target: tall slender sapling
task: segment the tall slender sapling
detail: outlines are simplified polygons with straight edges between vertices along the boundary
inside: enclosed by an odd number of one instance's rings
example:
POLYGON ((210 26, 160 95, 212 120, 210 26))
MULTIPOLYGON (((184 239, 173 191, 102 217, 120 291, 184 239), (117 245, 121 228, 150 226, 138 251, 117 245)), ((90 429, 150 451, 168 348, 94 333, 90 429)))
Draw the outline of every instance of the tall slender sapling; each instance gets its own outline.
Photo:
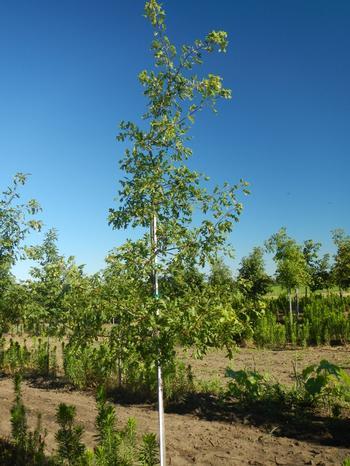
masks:
MULTIPOLYGON (((117 140, 131 142, 120 162, 120 167, 126 174, 120 182, 119 207, 110 209, 109 222, 114 228, 139 228, 144 231, 143 237, 136 241, 129 240, 117 253, 119 260, 130 270, 151 278, 153 285, 153 297, 143 302, 144 315, 138 322, 146 330, 140 344, 145 344, 145 335, 148 335, 149 349, 157 360, 160 428, 160 464, 165 465, 164 420, 162 406, 162 365, 173 355, 178 323, 173 313, 171 320, 166 314, 172 303, 163 295, 158 293, 158 277, 163 274, 168 263, 191 266, 198 264, 202 266, 209 260, 214 260, 218 251, 226 247, 226 240, 241 212, 242 206, 236 195, 238 190, 246 191, 247 183, 243 182, 233 186, 225 183, 222 189, 216 186, 211 194, 202 186, 208 178, 190 169, 186 162, 193 153, 187 144, 189 138, 188 134, 196 116, 207 106, 215 110, 217 99, 231 99, 231 91, 224 87, 221 76, 209 74, 201 78, 193 71, 195 67, 202 64, 204 54, 216 51, 225 52, 228 44, 227 35, 225 31, 212 31, 202 40, 196 40, 192 45, 184 45, 178 50, 170 41, 166 34, 165 13, 161 5, 155 0, 150 0, 145 3, 145 15, 153 27, 153 40, 151 46, 155 67, 152 71, 143 71, 138 75, 148 102, 142 125, 123 121, 117 140), (193 223, 194 213, 205 215, 200 223, 193 223)), ((203 332, 203 338, 209 340, 208 335, 203 332)), ((179 314, 188 310, 179 309, 179 314)))

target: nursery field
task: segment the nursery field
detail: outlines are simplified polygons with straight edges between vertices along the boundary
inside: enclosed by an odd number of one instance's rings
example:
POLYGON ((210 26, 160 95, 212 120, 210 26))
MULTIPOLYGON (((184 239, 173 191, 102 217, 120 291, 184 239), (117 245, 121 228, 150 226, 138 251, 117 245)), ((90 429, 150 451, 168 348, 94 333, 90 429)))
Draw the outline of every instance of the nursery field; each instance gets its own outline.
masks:
MULTIPOLYGON (((121 121, 116 139, 124 152, 119 159, 117 196, 108 210, 108 225, 123 235, 115 237, 101 269, 91 273, 71 255, 67 256, 59 248, 57 230, 47 221, 38 201, 21 194, 29 174, 18 172, 0 196, 0 466, 76 466, 287 465, 350 466, 350 236, 341 228, 332 229, 333 252, 323 252, 322 244, 315 239, 295 240, 284 226, 250 251, 233 271, 225 261, 232 259, 231 236, 242 213, 245 197, 250 194, 249 181, 219 180, 219 184, 192 168, 191 132, 198 115, 207 110, 217 111, 217 102, 231 99, 231 92, 220 75, 198 70, 210 54, 225 52, 229 43, 227 31, 212 30, 190 44, 174 45, 167 35, 165 10, 157 0, 146 0, 143 13, 153 31, 151 45, 152 62, 138 74, 146 105, 139 118, 121 121), (24 259, 29 263, 28 277, 20 279, 14 267, 24 259), (274 261, 274 277, 265 269, 265 253, 274 261)), ((76 217, 77 206, 56 196, 68 219, 76 217)), ((79 222, 79 239, 87 238, 85 226, 79 222)), ((95 205, 88 196, 80 196, 85 206, 95 205)), ((99 246, 106 243, 98 234, 91 236, 99 246)), ((64 250, 70 251, 78 238, 72 238, 64 250)), ((132 42, 126 35, 120 42, 127 48, 132 42)), ((97 259, 94 243, 85 247, 97 259)), ((73 190, 67 183, 67 193, 80 192, 78 184, 73 190)), ((91 210, 83 218, 96 220, 91 210)), ((260 229, 255 220, 252 231, 260 229)), ((276 189, 275 197, 284 198, 276 189)))
MULTIPOLYGON (((350 420, 329 418, 326 413, 319 413, 305 419, 292 416, 281 416, 269 406, 251 409, 220 403, 208 386, 223 379, 228 362, 223 352, 213 351, 200 361, 180 354, 191 365, 195 379, 204 381, 202 393, 197 392, 182 402, 168 405, 166 412, 168 465, 185 465, 189 464, 210 465, 340 465, 346 457, 350 456, 350 420)), ((49 380, 36 377, 25 380, 22 385, 23 399, 27 412, 29 426, 34 428, 37 413, 41 412, 43 428, 47 429, 46 448, 50 453, 56 448, 55 435, 57 428, 55 417, 56 407, 63 402, 77 407, 77 421, 84 426, 83 441, 91 449, 95 444, 95 420, 97 412, 93 392, 75 390, 61 378, 49 380)), ((283 384, 292 386, 295 363, 299 370, 324 358, 350 371, 350 354, 348 346, 273 351, 265 349, 241 348, 234 356, 230 366, 236 369, 255 369, 260 372, 268 372, 272 378, 283 384)), ((157 431, 157 407, 151 403, 121 403, 115 395, 113 401, 116 406, 118 421, 123 426, 129 417, 136 418, 138 435, 157 431)), ((4 376, 0 381, 0 435, 9 436, 11 429, 9 412, 14 398, 12 380, 4 376)))

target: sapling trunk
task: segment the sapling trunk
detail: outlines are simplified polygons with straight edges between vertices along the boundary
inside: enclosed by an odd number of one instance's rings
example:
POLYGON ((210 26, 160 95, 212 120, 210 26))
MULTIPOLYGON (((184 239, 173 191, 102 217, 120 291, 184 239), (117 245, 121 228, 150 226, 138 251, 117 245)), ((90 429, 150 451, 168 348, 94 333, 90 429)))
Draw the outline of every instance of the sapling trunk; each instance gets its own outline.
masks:
MULTIPOLYGON (((158 391, 158 406, 159 428, 160 461, 160 466, 165 466, 165 432, 164 413, 163 390, 163 385, 162 368, 160 358, 160 347, 159 350, 159 358, 157 362, 157 369, 158 391)), ((153 288, 154 296, 157 300, 159 296, 159 289, 157 267, 158 258, 157 257, 157 218, 156 214, 153 214, 152 221, 150 229, 151 239, 151 245, 153 257, 153 288)), ((159 315, 159 307, 157 310, 157 315, 159 315)))
POLYGON ((289 301, 289 313, 290 323, 291 333, 292 331, 293 322, 293 318, 292 301, 291 290, 290 289, 288 293, 289 301))
POLYGON ((122 384, 122 372, 121 363, 121 359, 119 356, 117 359, 117 365, 118 383, 118 387, 121 388, 122 384))

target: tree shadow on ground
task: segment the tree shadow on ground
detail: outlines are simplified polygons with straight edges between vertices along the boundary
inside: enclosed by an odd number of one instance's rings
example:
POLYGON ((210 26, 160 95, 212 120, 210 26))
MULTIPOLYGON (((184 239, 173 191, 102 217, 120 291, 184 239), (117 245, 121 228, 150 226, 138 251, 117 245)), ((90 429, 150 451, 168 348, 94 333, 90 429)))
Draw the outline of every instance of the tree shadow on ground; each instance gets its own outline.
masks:
POLYGON ((297 440, 330 446, 345 447, 350 447, 350 418, 336 418, 318 414, 307 409, 291 409, 278 403, 261 401, 252 403, 247 407, 237 402, 222 401, 218 397, 208 394, 189 394, 183 402, 170 404, 166 407, 168 413, 184 414, 195 414, 199 419, 232 423, 238 423, 259 428, 264 432, 272 435, 291 438, 297 440))
POLYGON ((52 389, 55 390, 59 390, 68 392, 77 391, 77 389, 70 382, 65 379, 60 377, 44 376, 31 375, 27 375, 23 378, 29 386, 33 388, 40 389, 48 390, 52 389))
MULTIPOLYGON (((350 447, 350 418, 336 418, 314 412, 309 409, 296 409, 282 403, 269 400, 254 402, 248 406, 232 401, 223 401, 220 397, 206 393, 190 393, 183 396, 181 401, 166 402, 166 413, 191 414, 208 421, 217 421, 231 423, 238 423, 259 428, 263 432, 276 436, 287 437, 292 439, 330 446, 345 447, 350 447)), ((150 409, 157 409, 155 394, 142 389, 119 388, 111 387, 107 392, 107 396, 110 401, 117 404, 126 406, 131 405, 146 405, 150 409)), ((26 378, 27 383, 34 388, 45 389, 53 389, 63 391, 76 391, 77 389, 62 378, 50 378, 34 376, 26 378)), ((90 388, 90 395, 95 391, 90 388)))
POLYGON ((132 389, 129 387, 108 387, 107 390, 107 395, 108 399, 114 403, 124 406, 133 405, 142 405, 147 404, 151 406, 155 406, 156 400, 156 394, 148 389, 132 389))

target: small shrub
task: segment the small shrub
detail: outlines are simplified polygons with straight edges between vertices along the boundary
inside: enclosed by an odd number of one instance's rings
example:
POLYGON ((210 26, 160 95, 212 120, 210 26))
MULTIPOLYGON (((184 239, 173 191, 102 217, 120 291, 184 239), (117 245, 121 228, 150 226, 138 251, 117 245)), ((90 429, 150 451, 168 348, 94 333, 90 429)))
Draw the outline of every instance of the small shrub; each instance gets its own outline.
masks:
POLYGON ((141 465, 146 466, 155 466, 159 464, 158 457, 158 444, 155 433, 148 433, 143 436, 142 443, 139 453, 139 461, 141 465))
POLYGON ((105 389, 102 386, 98 388, 96 398, 98 413, 96 420, 96 426, 98 433, 97 438, 98 444, 95 450, 96 464, 102 466, 113 466, 117 465, 130 466, 134 464, 136 453, 136 424, 134 419, 129 419, 124 429, 118 430, 116 427, 116 415, 115 408, 106 401, 105 389))
POLYGON ((11 409, 11 428, 12 440, 15 447, 13 451, 14 459, 14 464, 18 465, 30 465, 28 464, 38 465, 49 464, 44 454, 46 432, 43 432, 41 425, 41 415, 39 414, 37 418, 37 426, 33 432, 28 431, 27 425, 26 410, 22 400, 21 387, 21 378, 20 374, 16 374, 14 378, 14 385, 15 397, 13 405, 11 409))
POLYGON ((12 438, 15 444, 19 446, 25 446, 27 438, 27 425, 26 412, 25 407, 22 401, 21 386, 21 377, 18 372, 14 377, 14 383, 15 399, 13 405, 11 409, 11 428, 12 438))
POLYGON ((81 440, 83 432, 83 427, 74 423, 76 411, 75 406, 63 404, 62 402, 57 409, 56 414, 56 419, 60 427, 55 437, 58 444, 58 459, 62 464, 73 465, 82 464, 83 462, 85 451, 85 447, 81 440))
POLYGON ((298 328, 298 341, 301 346, 306 347, 307 347, 309 341, 310 335, 309 321, 306 319, 303 324, 301 324, 298 328))
POLYGON ((285 327, 281 324, 277 322, 276 316, 270 311, 266 311, 266 312, 257 322, 256 327, 254 331, 254 342, 260 347, 281 347, 285 346, 286 342, 286 331, 285 327))

